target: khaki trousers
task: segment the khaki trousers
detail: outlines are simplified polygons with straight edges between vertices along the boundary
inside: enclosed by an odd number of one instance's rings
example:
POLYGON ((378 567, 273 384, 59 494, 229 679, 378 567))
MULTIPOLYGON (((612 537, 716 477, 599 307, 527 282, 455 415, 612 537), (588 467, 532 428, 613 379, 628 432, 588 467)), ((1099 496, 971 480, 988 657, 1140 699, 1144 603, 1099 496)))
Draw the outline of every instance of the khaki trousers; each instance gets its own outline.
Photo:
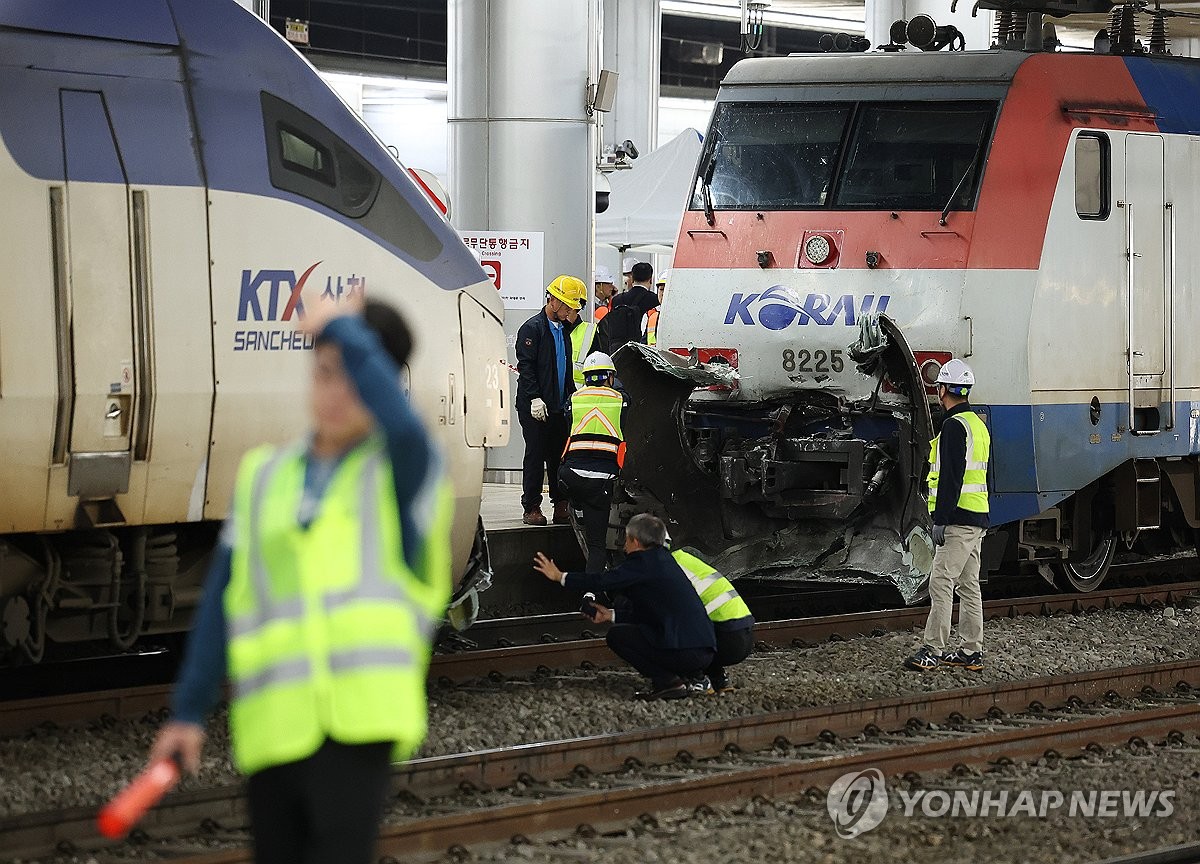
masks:
POLYGON ((959 632, 965 650, 972 653, 982 651, 983 624, 982 601, 979 578, 981 542, 986 529, 976 527, 953 525, 946 527, 944 545, 937 548, 929 581, 931 608, 924 634, 924 644, 941 654, 945 652, 951 628, 951 619, 955 590, 960 598, 959 619, 959 632))

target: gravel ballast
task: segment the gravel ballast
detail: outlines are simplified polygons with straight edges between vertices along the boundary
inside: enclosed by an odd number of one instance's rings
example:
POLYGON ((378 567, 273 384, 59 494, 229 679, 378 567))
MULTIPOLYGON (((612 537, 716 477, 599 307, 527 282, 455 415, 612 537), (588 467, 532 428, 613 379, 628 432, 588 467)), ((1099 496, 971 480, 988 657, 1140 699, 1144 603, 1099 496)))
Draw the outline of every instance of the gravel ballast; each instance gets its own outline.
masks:
MULTIPOLYGON (((484 681, 461 687, 433 687, 430 696, 430 735, 421 755, 465 752, 508 745, 734 717, 781 710, 1018 680, 1040 676, 1200 657, 1200 614, 1171 608, 1157 611, 1120 610, 1050 618, 999 619, 987 622, 985 633, 986 669, 979 673, 943 668, 927 674, 902 671, 901 660, 919 645, 920 635, 905 632, 756 654, 730 671, 738 690, 730 695, 663 703, 638 703, 630 698, 642 679, 629 670, 569 671, 499 683, 484 681)), ((115 792, 142 767, 158 718, 81 728, 38 731, 25 738, 0 740, 0 760, 7 768, 0 777, 0 816, 77 805, 95 805, 115 792)), ((236 782, 228 756, 224 715, 214 718, 200 776, 186 781, 184 789, 236 782)))
MULTIPOLYGON (((928 774, 914 781, 888 778, 888 813, 877 827, 849 840, 840 838, 828 813, 824 788, 796 798, 718 806, 705 813, 658 814, 652 825, 634 821, 591 838, 537 839, 527 844, 473 850, 467 861, 498 862, 604 862, 608 864, 706 864, 710 862, 857 864, 894 861, 928 864, 1009 864, 1052 861, 1056 864, 1086 864, 1136 852, 1195 841, 1200 794, 1200 748, 1194 735, 1179 746, 1156 746, 1140 751, 1117 749, 1097 755, 1017 765, 954 776, 928 774), (965 809, 935 817, 924 814, 918 792, 968 795, 981 789, 1008 792, 1005 814, 1014 808, 1022 790, 1031 791, 1035 808, 1041 808, 1042 794, 1063 793, 1064 803, 1056 808, 1047 804, 1044 814, 970 816, 965 809), (1107 790, 1128 793, 1174 790, 1168 807, 1154 801, 1146 816, 1126 816, 1120 802, 1105 817, 1099 794, 1107 790), (1072 793, 1078 792, 1082 803, 1096 795, 1092 817, 1080 806, 1071 814, 1072 793), (918 802, 906 816, 903 793, 918 802)), ((931 797, 930 812, 939 813, 944 799, 931 797)))

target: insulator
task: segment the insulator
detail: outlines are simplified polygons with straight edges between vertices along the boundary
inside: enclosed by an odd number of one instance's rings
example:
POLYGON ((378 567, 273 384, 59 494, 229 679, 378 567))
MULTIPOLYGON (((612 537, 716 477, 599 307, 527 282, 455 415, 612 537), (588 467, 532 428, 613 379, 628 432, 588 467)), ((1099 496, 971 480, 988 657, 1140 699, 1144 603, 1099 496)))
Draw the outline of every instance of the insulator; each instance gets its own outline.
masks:
POLYGON ((1139 47, 1137 43, 1137 7, 1132 5, 1115 6, 1111 14, 1109 31, 1112 54, 1130 54, 1139 53, 1139 47))
POLYGON ((1000 12, 996 22, 995 41, 996 45, 1001 47, 1005 46, 1012 37, 1013 19, 1013 15, 1012 11, 1007 9, 1000 12))
POLYGON ((1010 41, 1015 45, 1019 47, 1024 44, 1027 25, 1027 16, 1022 12, 1014 15, 1011 26, 1010 37, 1010 41))
POLYGON ((1168 34, 1166 17, 1159 12, 1153 14, 1149 46, 1150 54, 1169 54, 1170 40, 1168 34))

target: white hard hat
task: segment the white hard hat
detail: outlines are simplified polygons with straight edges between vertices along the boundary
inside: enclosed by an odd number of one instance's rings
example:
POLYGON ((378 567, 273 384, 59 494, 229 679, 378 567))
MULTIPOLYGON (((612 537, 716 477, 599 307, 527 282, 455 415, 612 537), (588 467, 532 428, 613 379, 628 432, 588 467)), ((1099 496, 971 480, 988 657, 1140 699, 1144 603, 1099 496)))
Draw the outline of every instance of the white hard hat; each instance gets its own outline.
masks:
POLYGON ((582 370, 585 375, 593 373, 604 372, 610 372, 615 373, 615 368, 612 359, 608 354, 599 351, 595 351, 586 357, 582 370))
POLYGON ((604 265, 596 265, 594 273, 594 283, 614 283, 614 278, 610 270, 604 265))
POLYGON ((671 269, 666 269, 660 272, 656 280, 655 279, 656 284, 666 285, 670 279, 671 269))
POLYGON ((950 360, 941 367, 936 379, 936 383, 954 386, 969 387, 975 385, 975 379, 972 369, 963 361, 956 358, 950 360))
POLYGON ((627 257, 622 260, 622 273, 627 274, 631 273, 634 266, 639 263, 635 258, 627 257))

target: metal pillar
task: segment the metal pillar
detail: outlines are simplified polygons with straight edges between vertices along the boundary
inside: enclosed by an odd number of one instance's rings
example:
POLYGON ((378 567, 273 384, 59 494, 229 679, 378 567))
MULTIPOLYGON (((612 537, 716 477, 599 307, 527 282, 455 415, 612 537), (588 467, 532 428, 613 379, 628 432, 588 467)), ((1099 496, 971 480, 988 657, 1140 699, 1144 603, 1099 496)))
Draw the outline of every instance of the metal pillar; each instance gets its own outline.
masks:
POLYGON ((657 148, 658 107, 661 58, 661 0, 603 0, 604 67, 619 74, 617 96, 613 111, 603 118, 603 145, 608 148, 629 138, 645 154, 657 148))
MULTIPOLYGON (((454 226, 464 230, 544 231, 544 274, 547 282, 559 274, 572 274, 591 284, 595 195, 596 125, 586 111, 587 84, 598 78, 600 56, 601 0, 448 0, 448 76, 449 182, 454 226)), ((489 453, 489 469, 519 470, 523 444, 518 434, 509 446, 489 453)), ((506 309, 505 327, 510 336, 536 309, 506 309)))

